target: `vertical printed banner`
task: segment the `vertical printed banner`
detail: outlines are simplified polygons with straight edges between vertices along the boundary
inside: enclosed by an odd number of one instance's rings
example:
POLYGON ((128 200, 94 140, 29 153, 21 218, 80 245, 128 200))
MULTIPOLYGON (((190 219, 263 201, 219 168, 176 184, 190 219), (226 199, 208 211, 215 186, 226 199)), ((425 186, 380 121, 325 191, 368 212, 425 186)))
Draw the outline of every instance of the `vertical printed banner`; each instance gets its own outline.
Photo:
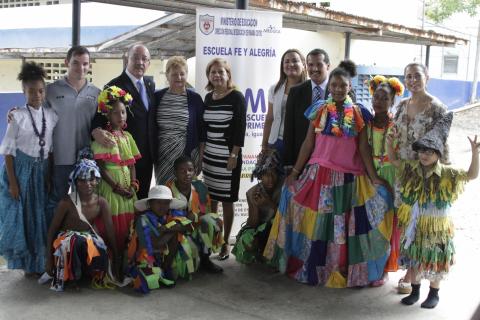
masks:
POLYGON ((239 195, 239 200, 235 205, 235 215, 231 238, 235 237, 241 225, 248 216, 248 207, 246 199, 246 192, 253 184, 250 178, 256 162, 256 158, 261 149, 263 128, 268 106, 268 88, 278 80, 281 51, 282 13, 262 11, 218 9, 214 8, 198 8, 196 19, 197 23, 196 36, 196 73, 195 86, 200 95, 204 97, 206 93, 205 88, 208 82, 206 75, 206 67, 209 61, 217 57, 225 58, 232 67, 232 77, 237 89, 243 93, 247 102, 247 124, 244 148, 242 149, 243 161, 239 195))

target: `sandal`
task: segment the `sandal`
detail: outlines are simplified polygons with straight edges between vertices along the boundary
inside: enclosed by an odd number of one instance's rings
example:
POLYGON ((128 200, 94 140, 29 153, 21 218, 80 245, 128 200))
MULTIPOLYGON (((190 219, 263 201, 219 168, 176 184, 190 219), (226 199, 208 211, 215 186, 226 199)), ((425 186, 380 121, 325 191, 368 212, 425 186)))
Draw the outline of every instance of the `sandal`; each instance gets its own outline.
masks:
POLYGON ((222 247, 221 251, 218 256, 217 259, 221 261, 226 260, 230 257, 229 256, 228 244, 223 244, 222 247))
POLYGON ((410 294, 412 291, 412 287, 410 282, 405 282, 405 280, 402 276, 398 282, 398 286, 397 290, 399 294, 410 294))

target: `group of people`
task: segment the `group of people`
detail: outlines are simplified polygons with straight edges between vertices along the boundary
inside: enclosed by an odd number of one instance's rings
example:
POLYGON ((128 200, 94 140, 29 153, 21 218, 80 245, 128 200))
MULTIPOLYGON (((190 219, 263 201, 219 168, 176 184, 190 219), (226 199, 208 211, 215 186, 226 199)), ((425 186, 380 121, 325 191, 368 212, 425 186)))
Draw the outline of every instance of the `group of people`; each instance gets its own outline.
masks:
MULTIPOLYGON (((171 57, 166 66, 167 88, 155 92, 154 80, 145 75, 150 63, 150 53, 144 45, 133 45, 128 52, 128 61, 124 72, 99 91, 85 79, 90 65, 89 50, 80 46, 70 48, 65 61, 68 71, 65 78, 45 86, 43 69, 33 62, 23 64, 19 77, 27 102, 25 108, 10 110, 8 127, 0 148, 6 160, 0 183, 0 255, 6 257, 9 269, 25 269, 26 274, 46 273, 52 277, 51 288, 63 291, 65 281, 78 281, 87 272, 96 287, 119 285, 124 278, 133 279, 133 288, 145 293, 162 285, 172 286, 178 278, 189 278, 199 268, 216 274, 223 270, 209 259, 211 252, 218 252, 220 260, 227 259, 231 251, 228 245, 239 188, 246 123, 246 104, 244 96, 235 87, 227 60, 215 58, 206 67, 208 94, 203 98, 187 86, 188 67, 183 57, 171 57), (223 220, 217 214, 217 203, 222 202, 223 220), (150 189, 151 173, 155 173, 156 186, 150 189)), ((430 292, 422 307, 433 308, 438 302, 439 283, 454 262, 453 227, 448 210, 467 180, 477 178, 479 142, 471 138, 472 160, 468 172, 448 167, 449 157, 447 141, 452 115, 441 102, 427 92, 428 69, 420 63, 411 63, 405 67, 405 84, 411 95, 399 103, 394 117, 391 112, 396 96, 403 96, 404 86, 398 79, 376 75, 368 83, 372 97, 373 114, 355 101, 351 80, 356 74, 355 64, 347 59, 331 71, 328 52, 315 48, 305 58, 299 50, 289 49, 281 57, 279 81, 270 87, 261 151, 252 175, 259 182, 246 193, 249 210, 248 218, 238 235, 232 252, 240 263, 264 262, 302 283, 332 287, 382 286, 389 272, 404 268, 408 271, 399 284, 399 292, 410 294, 401 301, 409 306, 419 299, 420 279, 430 279, 430 292)))

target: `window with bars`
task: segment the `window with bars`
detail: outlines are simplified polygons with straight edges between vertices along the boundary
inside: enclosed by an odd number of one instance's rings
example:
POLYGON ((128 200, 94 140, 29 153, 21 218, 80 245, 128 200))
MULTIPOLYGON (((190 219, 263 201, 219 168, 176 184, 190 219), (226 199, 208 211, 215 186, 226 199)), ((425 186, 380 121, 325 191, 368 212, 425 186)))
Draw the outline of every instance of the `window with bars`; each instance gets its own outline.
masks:
MULTIPOLYGON (((48 60, 45 60, 41 61, 35 61, 38 63, 43 67, 47 75, 46 81, 47 83, 51 83, 63 77, 64 77, 67 72, 67 68, 66 66, 62 61, 58 60, 54 60, 50 61, 48 60)), ((93 75, 91 69, 86 77, 89 82, 92 82, 92 79, 93 75)))
POLYGON ((447 73, 454 74, 458 73, 458 63, 459 57, 456 55, 445 55, 443 58, 443 73, 447 73))
MULTIPOLYGON (((371 109, 372 104, 371 103, 372 98, 369 92, 369 87, 368 83, 369 79, 377 74, 358 74, 355 81, 352 80, 352 86, 355 92, 356 96, 356 102, 360 103, 369 109, 371 109)), ((397 77, 403 84, 404 77, 399 75, 385 75, 386 78, 393 77, 397 77)))

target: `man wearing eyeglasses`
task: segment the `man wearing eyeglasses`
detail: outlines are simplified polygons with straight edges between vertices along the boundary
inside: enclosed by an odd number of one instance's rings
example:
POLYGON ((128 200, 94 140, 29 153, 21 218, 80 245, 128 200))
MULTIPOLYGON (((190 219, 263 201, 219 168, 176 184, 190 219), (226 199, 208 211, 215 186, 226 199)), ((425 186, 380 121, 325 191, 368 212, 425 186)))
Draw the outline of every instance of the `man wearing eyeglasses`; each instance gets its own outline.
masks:
MULTIPOLYGON (((148 48, 141 44, 137 44, 129 48, 127 56, 128 59, 126 68, 121 75, 111 80, 106 86, 117 86, 123 89, 132 95, 133 99, 127 118, 127 127, 124 129, 131 133, 143 157, 135 163, 136 176, 140 183, 140 187, 137 195, 139 199, 146 198, 149 190, 151 181, 153 168, 150 144, 148 137, 148 113, 153 104, 153 96, 155 89, 155 84, 152 76, 144 76, 150 65, 150 54, 148 48)), ((102 115, 97 114, 92 123, 93 130, 92 135, 97 142, 107 147, 113 146, 113 143, 101 128, 105 128, 106 120, 102 115)))

